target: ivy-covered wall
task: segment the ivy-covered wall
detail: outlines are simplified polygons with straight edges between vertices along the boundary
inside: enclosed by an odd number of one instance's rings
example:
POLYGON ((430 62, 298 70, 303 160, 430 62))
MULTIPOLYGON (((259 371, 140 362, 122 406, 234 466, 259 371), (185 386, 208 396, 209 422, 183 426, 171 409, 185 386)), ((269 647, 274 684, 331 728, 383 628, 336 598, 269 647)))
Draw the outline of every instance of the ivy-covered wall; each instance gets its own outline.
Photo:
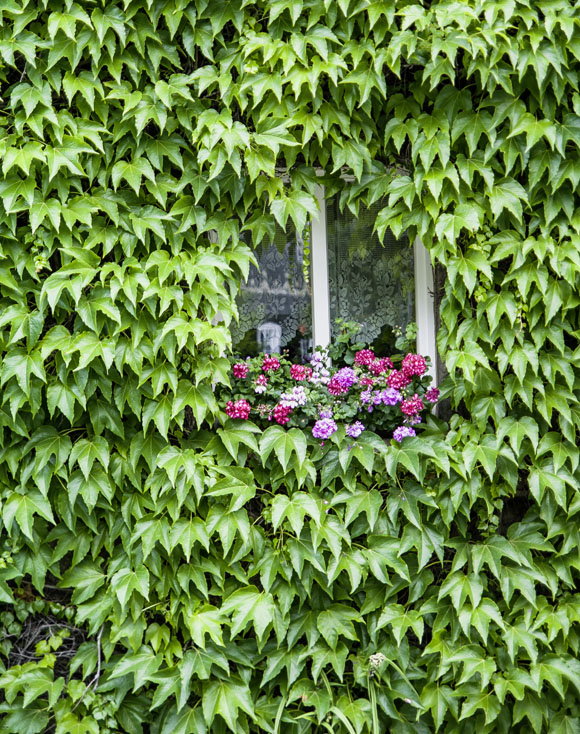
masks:
POLYGON ((1 663, 1 734, 225 734, 274 733, 395 734, 525 732, 572 734, 580 731, 580 636, 579 350, 580 12, 574 0, 483 0, 406 2, 401 0, 80 0, 8 0, 0 5, 0 329, 1 663), (240 233, 258 243, 290 219, 300 228, 316 209, 314 186, 320 181, 352 208, 386 199, 376 226, 420 236, 446 274, 439 339, 454 416, 396 447, 362 436, 357 450, 320 447, 301 431, 260 433, 248 423, 227 421, 210 385, 228 382, 228 323, 235 315, 234 297, 252 256, 240 233))

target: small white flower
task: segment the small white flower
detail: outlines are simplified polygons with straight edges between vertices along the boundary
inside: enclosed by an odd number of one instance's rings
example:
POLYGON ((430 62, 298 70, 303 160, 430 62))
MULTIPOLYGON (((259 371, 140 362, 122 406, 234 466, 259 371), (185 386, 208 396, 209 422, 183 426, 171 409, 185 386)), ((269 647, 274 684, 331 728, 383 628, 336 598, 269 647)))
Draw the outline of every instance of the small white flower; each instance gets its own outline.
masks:
POLYGON ((369 658, 370 667, 373 669, 380 667, 380 665, 386 661, 386 658, 384 654, 380 652, 376 652, 378 653, 371 654, 369 658))

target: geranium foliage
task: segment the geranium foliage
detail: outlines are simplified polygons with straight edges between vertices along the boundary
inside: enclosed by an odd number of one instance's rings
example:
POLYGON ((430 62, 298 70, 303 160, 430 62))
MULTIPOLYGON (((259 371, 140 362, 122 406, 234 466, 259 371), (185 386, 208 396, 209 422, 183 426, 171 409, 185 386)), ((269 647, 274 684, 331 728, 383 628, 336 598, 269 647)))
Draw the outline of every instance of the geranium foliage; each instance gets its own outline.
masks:
POLYGON ((579 335, 580 13, 575 0, 193 0, 6 0, 0 7, 0 335, 1 661, 0 731, 4 734, 162 734, 284 732, 291 734, 574 732, 580 731, 579 596, 579 335), (454 417, 394 446, 362 435, 355 451, 332 444, 324 452, 304 431, 225 419, 212 386, 229 383, 228 326, 236 315, 234 298, 257 244, 291 221, 300 230, 315 211, 318 183, 352 209, 384 201, 376 227, 420 236, 446 274, 439 340, 454 417))

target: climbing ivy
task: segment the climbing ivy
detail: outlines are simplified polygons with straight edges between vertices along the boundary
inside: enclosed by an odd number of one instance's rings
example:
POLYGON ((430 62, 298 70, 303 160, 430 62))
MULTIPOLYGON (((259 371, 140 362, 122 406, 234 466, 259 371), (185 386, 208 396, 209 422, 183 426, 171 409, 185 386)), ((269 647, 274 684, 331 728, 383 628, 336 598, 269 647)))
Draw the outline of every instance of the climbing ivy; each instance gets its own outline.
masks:
POLYGON ((580 732, 579 451, 580 96, 580 11, 573 0, 121 0, 4 0, 0 4, 0 337, 1 659, 0 733, 7 734, 211 734, 267 732, 356 734, 580 732), (211 386, 228 383, 229 324, 236 316, 235 296, 253 258, 251 246, 274 237, 276 226, 302 228, 317 209, 318 183, 353 211, 383 201, 375 227, 420 237, 446 273, 438 345, 449 374, 444 386, 454 412, 448 423, 434 418, 420 437, 393 446, 363 434, 354 450, 330 441, 323 449, 302 431, 227 421, 211 386))

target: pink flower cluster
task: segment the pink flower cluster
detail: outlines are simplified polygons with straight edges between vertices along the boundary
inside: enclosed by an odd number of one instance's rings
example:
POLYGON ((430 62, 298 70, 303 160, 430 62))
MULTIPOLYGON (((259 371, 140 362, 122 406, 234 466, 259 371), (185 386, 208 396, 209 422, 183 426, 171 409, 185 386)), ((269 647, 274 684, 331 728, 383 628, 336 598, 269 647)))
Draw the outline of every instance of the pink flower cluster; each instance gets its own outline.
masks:
POLYGON ((415 393, 412 398, 407 399, 402 401, 401 406, 401 412, 408 416, 415 416, 425 407, 420 397, 415 393))
POLYGON ((228 401, 225 410, 226 414, 231 418, 240 418, 245 420, 248 419, 251 411, 251 406, 249 402, 244 399, 240 399, 235 401, 228 401))
POLYGON ((275 357, 271 357, 267 354, 264 354, 262 365, 262 370, 265 372, 278 370, 280 368, 280 364, 279 360, 275 357))
POLYGON ((439 389, 435 387, 430 387, 427 391, 425 395, 426 400, 432 403, 438 402, 440 393, 439 389))
POLYGON ((411 379, 408 375, 401 371, 396 370, 392 370, 386 377, 386 382, 388 386, 398 390, 405 388, 405 387, 411 383, 411 379))
POLYGON ((409 353, 404 358, 402 362, 402 372, 409 377, 416 375, 421 377, 427 370, 427 366, 425 358, 421 355, 409 353))
POLYGON ((309 380, 312 375, 312 368, 299 364, 292 364, 290 368, 290 372, 291 378, 297 381, 309 380))
POLYGON ((331 395, 336 396, 347 393, 349 388, 341 382, 339 378, 335 374, 331 379, 328 384, 328 390, 331 395))
POLYGON ((355 358, 355 364, 362 366, 369 366, 375 360, 375 356, 374 352, 370 349, 362 349, 356 353, 355 358))
POLYGON ((233 364, 232 370, 234 377, 238 379, 243 379, 247 377, 249 370, 249 365, 243 362, 233 364))
POLYGON ((275 421, 281 425, 285 424, 289 421, 290 415, 292 412, 292 408, 288 406, 284 406, 279 404, 274 407, 272 415, 275 421))
POLYGON ((393 364, 389 357, 383 358, 378 358, 369 364, 369 369, 373 375, 377 376, 393 368, 393 364))

